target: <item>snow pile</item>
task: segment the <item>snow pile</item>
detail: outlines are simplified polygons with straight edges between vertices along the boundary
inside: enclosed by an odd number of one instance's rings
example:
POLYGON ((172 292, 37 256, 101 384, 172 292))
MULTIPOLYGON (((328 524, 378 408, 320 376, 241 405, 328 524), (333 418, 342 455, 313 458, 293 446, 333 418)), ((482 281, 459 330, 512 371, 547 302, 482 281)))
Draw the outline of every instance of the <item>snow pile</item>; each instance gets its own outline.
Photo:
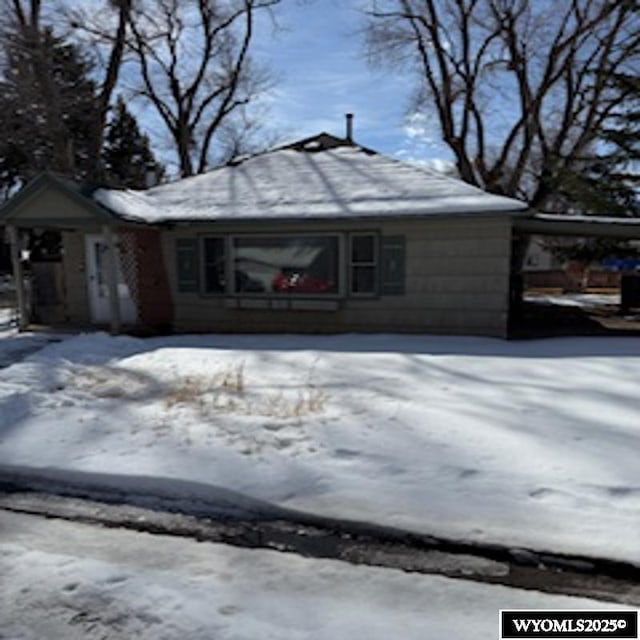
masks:
POLYGON ((17 325, 17 310, 12 308, 0 308, 0 332, 5 331, 17 325))
POLYGON ((527 293, 524 297, 525 302, 572 307, 591 308, 602 306, 616 306, 620 304, 620 294, 600 294, 578 293, 548 294, 536 293, 527 293))
POLYGON ((145 492, 197 500, 229 509, 240 493, 254 510, 272 506, 405 528, 438 536, 503 543, 509 546, 616 558, 640 563, 640 476, 637 455, 640 445, 640 340, 618 338, 572 338, 513 343, 490 339, 407 336, 180 336, 145 340, 91 333, 49 346, 18 364, 0 371, 0 464, 83 472, 86 483, 104 473, 135 492, 143 475, 145 492))
POLYGON ((340 147, 315 153, 283 149, 252 157, 238 165, 219 168, 204 174, 142 191, 99 189, 92 195, 95 200, 121 216, 151 222, 159 222, 184 219, 201 220, 324 218, 439 215, 507 212, 524 212, 527 208, 524 202, 487 193, 462 181, 431 170, 404 163, 354 147, 340 147))

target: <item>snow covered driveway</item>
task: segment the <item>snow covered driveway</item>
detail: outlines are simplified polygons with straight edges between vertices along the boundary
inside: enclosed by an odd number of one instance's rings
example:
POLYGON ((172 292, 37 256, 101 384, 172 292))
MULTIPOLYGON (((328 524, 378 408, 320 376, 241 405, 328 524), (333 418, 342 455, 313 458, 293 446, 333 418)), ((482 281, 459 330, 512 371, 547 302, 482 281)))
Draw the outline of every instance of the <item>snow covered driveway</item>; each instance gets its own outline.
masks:
MULTIPOLYGON (((0 330, 0 368, 6 367, 22 359, 26 356, 37 351, 48 343, 59 339, 47 334, 39 334, 29 333, 19 334, 14 330, 0 330)), ((0 326, 2 326, 3 316, 0 309, 0 326)))
POLYGON ((498 637, 498 609, 503 608, 572 608, 576 609, 625 608, 617 605, 432 576, 408 574, 401 571, 358 566, 332 560, 312 560, 272 551, 242 549, 184 539, 92 527, 0 511, 0 576, 0 635, 13 640, 77 640, 88 638, 171 640, 231 640, 345 640, 362 637, 370 640, 444 638, 467 640, 498 637))
POLYGON ((508 342, 479 338, 376 336, 184 336, 147 340, 90 333, 50 345, 18 364, 0 371, 0 463, 127 476, 147 476, 147 489, 156 483, 165 493, 172 479, 195 482, 236 492, 277 505, 342 518, 370 521, 437 535, 562 552, 610 557, 640 563, 640 340, 617 338, 570 338, 525 342, 508 342))

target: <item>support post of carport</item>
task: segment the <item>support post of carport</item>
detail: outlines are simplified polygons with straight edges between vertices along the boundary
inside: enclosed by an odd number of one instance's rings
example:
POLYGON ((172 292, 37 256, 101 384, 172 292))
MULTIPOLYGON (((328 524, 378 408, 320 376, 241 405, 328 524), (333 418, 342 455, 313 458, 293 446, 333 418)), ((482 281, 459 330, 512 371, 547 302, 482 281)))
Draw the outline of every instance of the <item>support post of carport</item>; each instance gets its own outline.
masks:
POLYGON ((18 230, 14 225, 9 225, 7 229, 11 250, 12 269, 16 290, 18 309, 18 327, 21 332, 27 327, 28 323, 26 297, 26 292, 24 286, 24 274, 22 266, 20 240, 18 230))
POLYGON ((109 294, 110 318, 110 325, 111 333, 115 335, 119 333, 121 328, 121 314, 118 287, 117 259, 116 248, 112 226, 105 225, 103 228, 103 235, 107 244, 106 261, 106 271, 107 283, 109 294))

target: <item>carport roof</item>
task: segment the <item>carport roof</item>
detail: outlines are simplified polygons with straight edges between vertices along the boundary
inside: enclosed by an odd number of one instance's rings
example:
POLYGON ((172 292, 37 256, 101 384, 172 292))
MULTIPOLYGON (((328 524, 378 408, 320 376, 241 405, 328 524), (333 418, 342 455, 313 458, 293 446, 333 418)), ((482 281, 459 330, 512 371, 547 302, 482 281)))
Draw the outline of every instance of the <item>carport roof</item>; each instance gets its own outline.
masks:
POLYGON ((632 218, 555 214, 538 213, 514 220, 514 229, 521 232, 539 235, 562 235, 610 237, 634 239, 640 238, 640 218, 632 218))

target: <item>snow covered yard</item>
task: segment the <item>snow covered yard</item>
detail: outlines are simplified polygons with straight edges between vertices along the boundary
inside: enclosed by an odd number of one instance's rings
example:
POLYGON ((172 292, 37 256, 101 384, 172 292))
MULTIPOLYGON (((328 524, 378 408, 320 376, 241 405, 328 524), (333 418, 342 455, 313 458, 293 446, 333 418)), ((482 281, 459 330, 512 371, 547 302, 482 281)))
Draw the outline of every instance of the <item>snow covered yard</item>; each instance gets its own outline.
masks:
MULTIPOLYGON (((437 535, 640 562, 640 340, 620 338, 569 338, 524 342, 505 342, 491 339, 418 336, 179 336, 147 340, 88 333, 49 345, 22 362, 0 371, 0 463, 107 474, 119 477, 120 484, 139 484, 133 476, 146 476, 146 490, 167 492, 175 479, 209 486, 212 501, 224 489, 276 505, 341 518, 370 521, 437 535)), ((188 492, 189 483, 175 483, 176 492, 188 492)))

